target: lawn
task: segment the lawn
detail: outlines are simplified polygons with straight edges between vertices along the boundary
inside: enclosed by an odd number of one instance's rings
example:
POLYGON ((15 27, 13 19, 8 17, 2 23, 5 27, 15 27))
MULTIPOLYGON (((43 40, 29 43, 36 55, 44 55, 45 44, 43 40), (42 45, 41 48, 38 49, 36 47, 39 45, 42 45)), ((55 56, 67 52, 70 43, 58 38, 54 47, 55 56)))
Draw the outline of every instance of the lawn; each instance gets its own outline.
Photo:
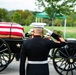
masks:
MULTIPOLYGON (((69 38, 76 38, 76 27, 66 27, 66 36, 64 37, 69 38)), ((64 32, 64 27, 54 27, 54 30, 60 31, 64 32)), ((24 28, 25 34, 27 32, 32 28, 34 28, 29 26, 24 26, 24 28)), ((50 26, 46 26, 46 28, 47 28, 51 30, 52 30, 52 27, 50 26)))

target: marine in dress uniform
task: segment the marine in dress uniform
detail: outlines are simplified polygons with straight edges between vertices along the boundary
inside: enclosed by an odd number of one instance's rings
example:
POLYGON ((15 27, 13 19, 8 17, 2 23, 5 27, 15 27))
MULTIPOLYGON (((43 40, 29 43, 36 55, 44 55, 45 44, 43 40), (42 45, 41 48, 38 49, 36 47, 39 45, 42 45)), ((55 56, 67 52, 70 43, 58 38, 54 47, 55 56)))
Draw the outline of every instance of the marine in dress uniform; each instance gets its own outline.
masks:
POLYGON ((54 32, 53 34, 50 30, 46 29, 44 30, 47 30, 51 35, 52 36, 53 36, 57 39, 59 40, 60 38, 60 43, 57 43, 51 40, 44 38, 42 38, 43 28, 42 28, 38 26, 34 28, 34 37, 30 39, 28 39, 25 41, 24 41, 21 52, 20 63, 20 70, 19 68, 20 72, 19 70, 20 74, 21 75, 49 75, 49 73, 48 60, 47 60, 49 52, 51 48, 56 48, 61 47, 65 45, 65 40, 61 37, 59 37, 56 33, 56 36, 54 32), (25 69, 25 64, 26 56, 28 58, 27 67, 26 68, 26 72, 25 69))

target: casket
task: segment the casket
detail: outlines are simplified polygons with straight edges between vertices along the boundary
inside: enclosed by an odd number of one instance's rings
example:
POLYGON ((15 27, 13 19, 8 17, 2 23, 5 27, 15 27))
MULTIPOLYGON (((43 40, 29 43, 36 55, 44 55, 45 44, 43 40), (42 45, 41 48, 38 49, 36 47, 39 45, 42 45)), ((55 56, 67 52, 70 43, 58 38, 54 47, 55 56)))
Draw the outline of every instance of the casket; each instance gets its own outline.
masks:
POLYGON ((24 36, 24 30, 23 26, 20 25, 20 24, 8 22, 0 22, 0 38, 23 38, 24 36))

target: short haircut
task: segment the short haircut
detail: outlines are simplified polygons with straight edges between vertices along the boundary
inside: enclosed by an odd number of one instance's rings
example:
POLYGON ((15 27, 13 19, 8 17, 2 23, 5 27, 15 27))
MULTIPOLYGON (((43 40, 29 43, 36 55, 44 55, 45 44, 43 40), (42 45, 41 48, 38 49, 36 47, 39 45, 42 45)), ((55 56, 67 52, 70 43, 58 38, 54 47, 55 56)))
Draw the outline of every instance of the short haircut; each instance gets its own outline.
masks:
POLYGON ((41 28, 34 28, 34 33, 41 34, 43 33, 43 29, 41 28))

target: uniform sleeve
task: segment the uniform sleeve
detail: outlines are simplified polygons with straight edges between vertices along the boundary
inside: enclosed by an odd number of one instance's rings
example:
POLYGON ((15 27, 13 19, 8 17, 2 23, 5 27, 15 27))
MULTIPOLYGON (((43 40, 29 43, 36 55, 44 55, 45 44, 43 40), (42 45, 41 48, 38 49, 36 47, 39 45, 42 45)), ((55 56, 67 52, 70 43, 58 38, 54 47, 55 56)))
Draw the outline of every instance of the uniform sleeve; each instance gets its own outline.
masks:
POLYGON ((66 43, 64 42, 57 43, 51 40, 50 42, 49 40, 49 44, 50 48, 58 48, 66 45, 66 43))
POLYGON ((30 37, 31 35, 27 32, 26 34, 25 32, 25 37, 30 37))
POLYGON ((19 68, 20 72, 19 70, 20 74, 21 75, 25 75, 25 65, 26 55, 26 51, 25 44, 24 42, 21 50, 20 59, 20 70, 19 68))
POLYGON ((59 41, 60 41, 59 38, 60 36, 61 38, 61 36, 55 33, 51 33, 53 34, 51 36, 55 39, 59 41))

